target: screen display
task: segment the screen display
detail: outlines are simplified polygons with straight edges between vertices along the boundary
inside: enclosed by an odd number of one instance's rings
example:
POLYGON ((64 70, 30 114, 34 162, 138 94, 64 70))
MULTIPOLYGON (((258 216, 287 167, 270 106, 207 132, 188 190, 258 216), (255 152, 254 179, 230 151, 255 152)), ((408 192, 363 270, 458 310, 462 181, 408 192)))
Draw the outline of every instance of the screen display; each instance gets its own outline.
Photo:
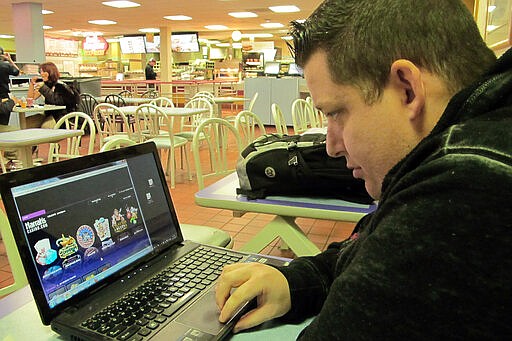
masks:
POLYGON ((146 53, 145 41, 144 36, 135 36, 131 37, 122 37, 119 39, 120 43, 121 52, 124 54, 141 53, 146 53))
POLYGON ((146 49, 147 53, 159 53, 160 51, 160 36, 153 36, 153 41, 151 42, 148 41, 146 37, 144 37, 146 49))
POLYGON ((171 38, 171 48, 173 52, 199 52, 200 50, 198 39, 198 34, 195 32, 188 33, 182 32, 184 33, 172 33, 171 38))
POLYGON ((25 239, 31 253, 31 257, 49 307, 53 308, 86 289, 102 281, 157 249, 164 247, 177 238, 176 226, 169 226, 174 220, 171 215, 161 181, 151 153, 128 159, 121 160, 61 176, 51 178, 13 188, 12 192, 22 226, 25 239))
POLYGON ((265 64, 264 73, 268 75, 278 75, 280 71, 280 63, 278 62, 266 62, 265 64))

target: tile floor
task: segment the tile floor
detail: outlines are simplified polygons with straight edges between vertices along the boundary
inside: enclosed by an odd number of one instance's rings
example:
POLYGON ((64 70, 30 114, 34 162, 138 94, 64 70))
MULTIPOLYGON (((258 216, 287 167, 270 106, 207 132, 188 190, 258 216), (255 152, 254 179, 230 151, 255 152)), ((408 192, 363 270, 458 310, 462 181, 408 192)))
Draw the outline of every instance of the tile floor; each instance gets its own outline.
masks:
MULTIPOLYGON (((180 222, 185 223, 212 226, 229 232, 234 240, 233 249, 237 249, 252 237, 267 223, 275 216, 266 214, 247 213, 241 217, 233 217, 232 211, 201 207, 194 203, 194 193, 198 190, 196 180, 189 181, 186 177, 186 172, 181 170, 177 172, 175 189, 171 189, 171 194, 180 222)), ((297 223, 314 243, 322 250, 331 242, 346 238, 354 228, 355 223, 337 221, 297 218, 297 223)), ((0 287, 9 285, 13 280, 4 246, 0 239, 0 287)), ((273 242, 261 252, 266 254, 294 258, 292 251, 280 249, 279 239, 273 242)), ((47 146, 39 146, 39 156, 45 158, 47 150, 47 146)), ((232 161, 236 162, 236 156, 232 155, 232 161)))

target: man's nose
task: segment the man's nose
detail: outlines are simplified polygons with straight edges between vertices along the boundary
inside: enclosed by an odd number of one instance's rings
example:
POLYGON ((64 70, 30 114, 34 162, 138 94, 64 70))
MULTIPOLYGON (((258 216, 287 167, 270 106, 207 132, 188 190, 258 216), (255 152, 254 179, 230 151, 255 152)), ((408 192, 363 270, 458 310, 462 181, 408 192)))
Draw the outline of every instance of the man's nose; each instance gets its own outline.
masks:
POLYGON ((346 155, 346 151, 342 135, 341 130, 337 129, 333 129, 333 128, 328 126, 327 132, 326 145, 327 154, 331 157, 341 157, 346 155))

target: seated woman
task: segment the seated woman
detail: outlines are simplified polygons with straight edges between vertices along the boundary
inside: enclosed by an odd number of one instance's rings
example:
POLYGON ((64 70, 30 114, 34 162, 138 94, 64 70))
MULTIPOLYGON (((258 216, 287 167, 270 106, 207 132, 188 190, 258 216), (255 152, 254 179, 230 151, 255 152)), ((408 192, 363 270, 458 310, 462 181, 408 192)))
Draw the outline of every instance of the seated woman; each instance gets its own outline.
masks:
POLYGON ((67 109, 63 110, 46 111, 44 116, 38 115, 31 116, 27 120, 27 127, 32 128, 36 127, 49 128, 53 128, 57 120, 65 114, 76 110, 76 106, 75 95, 72 89, 66 84, 59 80, 60 76, 59 70, 55 64, 51 62, 45 62, 40 65, 40 76, 34 76, 29 85, 28 95, 27 97, 35 99, 42 95, 45 100, 45 104, 60 105, 65 105, 67 109), (42 78, 42 82, 37 81, 42 78))

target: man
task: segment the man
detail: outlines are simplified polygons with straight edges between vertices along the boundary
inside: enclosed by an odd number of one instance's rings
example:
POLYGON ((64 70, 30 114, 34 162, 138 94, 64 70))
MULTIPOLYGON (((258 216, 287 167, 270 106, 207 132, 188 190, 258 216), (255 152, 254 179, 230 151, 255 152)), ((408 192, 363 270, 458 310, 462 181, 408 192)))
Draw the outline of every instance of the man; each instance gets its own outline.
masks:
POLYGON ((11 110, 14 105, 13 99, 11 101, 9 95, 10 91, 9 85, 10 83, 9 76, 15 76, 19 75, 20 71, 16 64, 13 61, 9 53, 5 53, 3 48, 0 46, 0 131, 8 131, 14 128, 7 126, 8 124, 11 110))
POLYGON ((302 340, 461 339, 511 339, 512 329, 509 319, 512 307, 512 212, 510 205, 512 198, 512 50, 498 60, 485 45, 470 13, 460 0, 326 0, 304 24, 294 23, 292 31, 296 61, 302 66, 314 103, 328 117, 327 152, 334 157, 345 156, 355 178, 364 178, 367 191, 380 202, 378 209, 360 221, 351 240, 333 244, 318 256, 298 258, 287 267, 277 269, 260 264, 235 264, 225 268, 217 286, 216 299, 221 310, 219 321, 226 322, 239 305, 257 296, 258 307, 245 315, 236 325, 235 332, 281 316, 284 321, 299 321, 307 317, 316 316, 298 337, 302 340))
MULTIPOLYGON (((156 62, 154 58, 150 58, 150 59, 147 64, 145 70, 145 76, 146 80, 156 80, 156 77, 157 75, 153 68, 155 66, 156 62)), ((150 84, 150 87, 154 88, 154 84, 150 84)))

